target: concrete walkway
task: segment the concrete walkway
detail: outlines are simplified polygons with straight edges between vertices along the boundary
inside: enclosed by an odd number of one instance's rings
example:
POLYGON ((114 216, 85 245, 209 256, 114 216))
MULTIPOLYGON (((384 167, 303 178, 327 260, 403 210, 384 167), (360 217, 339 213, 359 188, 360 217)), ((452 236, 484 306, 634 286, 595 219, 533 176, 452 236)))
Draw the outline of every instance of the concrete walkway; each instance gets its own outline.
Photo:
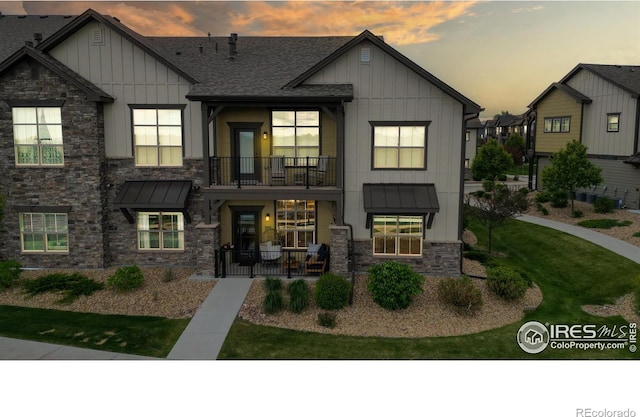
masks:
POLYGON ((155 359, 155 358, 104 351, 65 346, 39 342, 0 337, 0 360, 107 360, 132 360, 155 359))
POLYGON ((169 354, 167 359, 213 360, 217 358, 224 341, 254 280, 250 278, 234 278, 219 279, 214 288, 199 308, 169 354))
POLYGON ((637 263, 640 264, 640 249, 639 247, 626 242, 595 231, 593 230, 560 222, 549 220, 535 216, 523 215, 515 218, 516 219, 530 223, 555 229, 575 236, 600 246, 637 263))

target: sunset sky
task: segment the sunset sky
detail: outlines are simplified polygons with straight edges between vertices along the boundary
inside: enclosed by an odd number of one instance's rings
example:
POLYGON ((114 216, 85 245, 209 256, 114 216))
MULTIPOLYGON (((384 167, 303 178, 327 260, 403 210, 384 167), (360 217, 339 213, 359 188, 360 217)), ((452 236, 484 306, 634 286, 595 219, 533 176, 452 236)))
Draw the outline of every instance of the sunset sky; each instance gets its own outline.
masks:
POLYGON ((579 63, 592 63, 640 65, 640 1, 493 1, 483 2, 461 1, 430 2, 426 1, 286 2, 265 1, 135 2, 0 2, 0 11, 4 14, 79 14, 90 7, 101 13, 116 16, 125 24, 143 35, 170 36, 225 36, 234 31, 240 36, 257 35, 281 36, 356 35, 365 29, 384 37, 385 41, 433 74, 485 108, 480 118, 486 119, 503 110, 516 114, 526 111, 528 104, 551 83, 557 81, 579 63))

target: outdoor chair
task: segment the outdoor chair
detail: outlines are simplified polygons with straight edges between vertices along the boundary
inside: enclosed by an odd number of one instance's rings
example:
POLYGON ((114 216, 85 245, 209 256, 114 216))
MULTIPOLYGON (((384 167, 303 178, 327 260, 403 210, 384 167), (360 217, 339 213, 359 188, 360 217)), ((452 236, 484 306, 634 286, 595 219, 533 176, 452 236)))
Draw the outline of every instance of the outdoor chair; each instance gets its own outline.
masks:
POLYGON ((324 244, 310 244, 308 249, 306 259, 305 257, 304 276, 308 275, 312 273, 316 273, 320 275, 324 274, 328 270, 329 254, 329 249, 327 245, 323 243, 324 244))

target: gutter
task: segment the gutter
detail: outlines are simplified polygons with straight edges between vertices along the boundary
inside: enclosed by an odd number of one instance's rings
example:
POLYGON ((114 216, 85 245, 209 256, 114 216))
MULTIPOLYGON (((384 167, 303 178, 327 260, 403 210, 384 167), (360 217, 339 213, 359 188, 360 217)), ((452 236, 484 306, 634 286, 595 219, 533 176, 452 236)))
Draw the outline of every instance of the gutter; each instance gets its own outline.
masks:
POLYGON ((461 141, 462 145, 460 163, 460 177, 459 200, 459 209, 458 240, 461 242, 460 247, 460 253, 459 270, 462 274, 462 268, 463 258, 462 254, 463 250, 463 245, 462 241, 463 229, 464 203, 464 164, 466 149, 466 127, 468 121, 478 117, 480 112, 472 113, 463 115, 461 141))

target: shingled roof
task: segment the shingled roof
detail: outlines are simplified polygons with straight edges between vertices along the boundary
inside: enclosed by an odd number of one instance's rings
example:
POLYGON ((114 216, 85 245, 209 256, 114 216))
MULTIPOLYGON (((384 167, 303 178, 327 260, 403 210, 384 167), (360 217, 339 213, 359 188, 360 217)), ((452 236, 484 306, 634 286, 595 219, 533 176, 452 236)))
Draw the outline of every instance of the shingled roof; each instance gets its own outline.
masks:
POLYGON ((628 92, 634 97, 640 97, 640 66, 632 65, 614 65, 592 64, 579 64, 560 81, 563 85, 580 71, 585 70, 589 71, 608 81, 622 89, 628 92))
POLYGON ((53 34, 69 23, 73 17, 58 15, 54 16, 12 15, 0 15, 0 33, 2 37, 0 41, 0 62, 4 61, 17 51, 24 46, 26 41, 29 41, 38 44, 34 37, 37 32, 45 39, 53 34))

